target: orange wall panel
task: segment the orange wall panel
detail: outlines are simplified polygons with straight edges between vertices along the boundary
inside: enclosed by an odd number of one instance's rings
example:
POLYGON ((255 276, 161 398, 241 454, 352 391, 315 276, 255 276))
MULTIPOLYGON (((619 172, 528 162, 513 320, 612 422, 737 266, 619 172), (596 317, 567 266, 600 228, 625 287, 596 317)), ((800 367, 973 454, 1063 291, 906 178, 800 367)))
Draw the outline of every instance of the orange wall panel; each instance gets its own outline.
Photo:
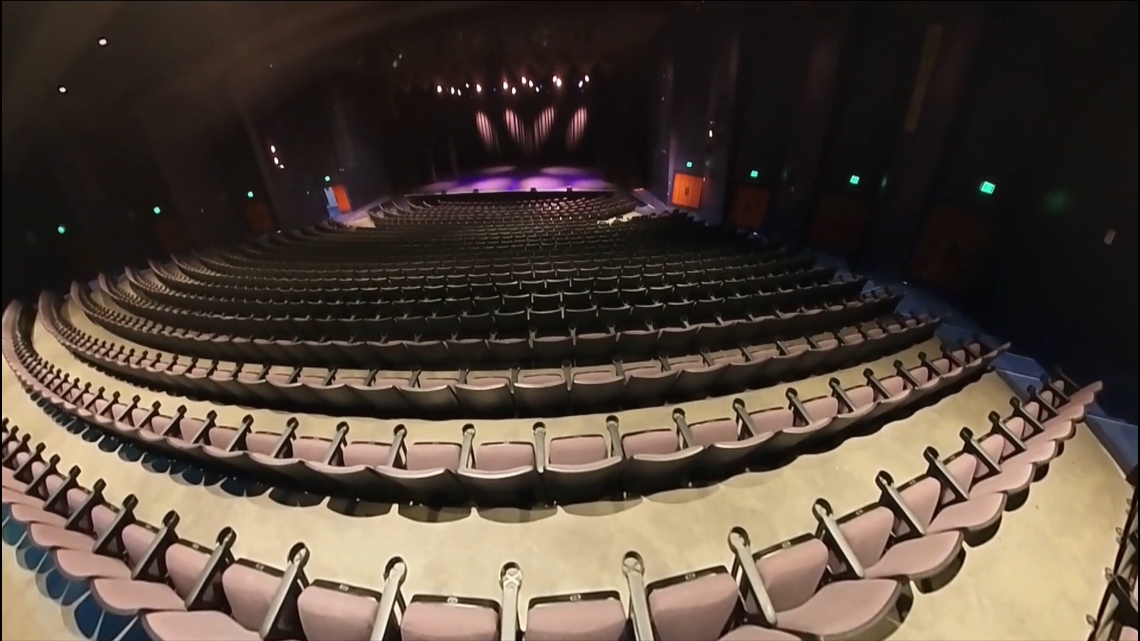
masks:
POLYGON ((733 196, 732 203, 728 213, 727 222, 738 227, 756 230, 762 226, 770 199, 770 193, 767 189, 751 186, 742 186, 737 188, 733 196))
POLYGON ((696 209, 700 207, 702 192, 704 183, 703 178, 678 172, 675 175, 673 183, 673 190, 671 198, 673 205, 690 209, 696 209))
POLYGON ((849 257, 859 248, 870 209, 869 205, 864 201, 850 197, 831 194, 825 194, 821 196, 809 235, 809 244, 813 247, 840 257, 849 257))
POLYGON ((346 190, 343 185, 336 185, 332 187, 338 208, 341 213, 347 213, 352 211, 352 207, 346 190))
POLYGON ((943 205, 936 206, 927 221, 910 267, 912 277, 923 283, 951 293, 966 294, 982 272, 990 253, 995 235, 994 225, 984 218, 943 205))

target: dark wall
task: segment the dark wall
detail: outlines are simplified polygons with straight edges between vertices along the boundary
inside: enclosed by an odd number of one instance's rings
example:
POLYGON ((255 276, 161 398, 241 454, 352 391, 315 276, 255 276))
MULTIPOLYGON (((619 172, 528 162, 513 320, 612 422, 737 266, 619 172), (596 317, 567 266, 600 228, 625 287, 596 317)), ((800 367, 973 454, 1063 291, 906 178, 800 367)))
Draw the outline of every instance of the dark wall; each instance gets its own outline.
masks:
POLYGON ((1137 417, 1137 4, 1122 3, 1101 17, 1024 10, 1004 15, 988 35, 988 50, 978 65, 952 150, 944 164, 936 197, 980 210, 1001 224, 997 246, 967 302, 985 324, 1043 361, 1061 363, 1078 379, 1107 379, 1103 401, 1115 412, 1135 422, 1137 417), (999 186, 991 198, 978 195, 976 180, 985 178, 999 186), (1111 245, 1104 242, 1109 231, 1116 232, 1111 245))

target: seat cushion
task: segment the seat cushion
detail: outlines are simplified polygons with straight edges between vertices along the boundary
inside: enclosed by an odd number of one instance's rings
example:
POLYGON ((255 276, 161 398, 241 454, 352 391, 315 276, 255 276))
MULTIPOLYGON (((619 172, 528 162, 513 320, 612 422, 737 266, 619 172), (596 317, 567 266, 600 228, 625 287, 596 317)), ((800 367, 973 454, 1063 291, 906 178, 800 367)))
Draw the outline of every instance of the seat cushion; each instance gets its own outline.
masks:
POLYGON ((800 637, 780 630, 751 625, 746 625, 737 628, 720 637, 720 641, 800 641, 800 637))
POLYGON ((948 506, 938 512, 927 529, 927 534, 957 530, 981 530, 991 525, 1000 518, 1005 505, 1006 498, 1004 494, 997 493, 980 496, 972 499, 948 506))
POLYGON ((125 579, 107 578, 99 578, 92 582, 91 591, 104 608, 121 615, 158 611, 180 611, 185 609, 184 600, 171 588, 163 584, 125 579))
POLYGON ((121 560, 88 552, 76 550, 60 550, 56 555, 56 563, 59 570, 71 579, 78 580, 97 578, 129 579, 131 574, 130 567, 121 560))
POLYGON ((1014 493, 1026 488, 1032 483, 1035 468, 1031 465, 1014 465, 1006 464, 1000 473, 989 478, 975 482, 971 487, 969 493, 971 497, 975 497, 987 494, 998 493, 1014 493))
POLYGON ((497 641, 499 633, 499 625, 497 613, 490 608, 448 603, 415 601, 411 603, 406 610, 400 626, 402 641, 497 641))
POLYGON ((868 579, 903 577, 913 580, 920 580, 938 574, 954 560, 961 548, 962 539, 961 534, 955 531, 929 535, 901 542, 887 549, 879 561, 871 567, 865 569, 865 574, 868 579))
POLYGON ((41 506, 19 503, 11 507, 11 518, 22 523, 27 524, 37 523, 56 526, 62 528, 66 522, 66 518, 54 513, 43 510, 41 506))
POLYGON ((882 579, 864 579, 866 580, 839 581, 826 585, 802 605, 791 610, 777 613, 777 624, 780 628, 820 636, 846 636, 871 626, 889 614, 899 594, 900 585, 897 581, 882 579))
POLYGON ((166 611, 146 614, 142 619, 151 637, 157 641, 259 641, 258 632, 245 629, 228 615, 217 611, 204 611, 186 612, 166 611))
POLYGON ((34 523, 30 526, 28 535, 33 544, 43 549, 69 549, 87 551, 91 551, 96 543, 95 539, 87 534, 62 528, 62 527, 38 523, 34 523))
POLYGON ((621 641, 628 618, 619 599, 610 599, 592 599, 581 601, 569 601, 541 604, 531 608, 527 615, 526 637, 527 641, 621 641))

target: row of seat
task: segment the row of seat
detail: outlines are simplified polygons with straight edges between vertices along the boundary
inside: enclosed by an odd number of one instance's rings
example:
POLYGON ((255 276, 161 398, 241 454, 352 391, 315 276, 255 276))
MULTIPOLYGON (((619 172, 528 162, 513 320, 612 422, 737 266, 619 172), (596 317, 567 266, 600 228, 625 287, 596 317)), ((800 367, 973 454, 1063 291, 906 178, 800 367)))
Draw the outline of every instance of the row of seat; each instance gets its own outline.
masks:
MULTIPOLYGON (((729 266, 684 268, 679 266, 667 272, 662 264, 655 272, 641 265, 636 273, 609 273, 623 269, 584 268, 536 269, 530 266, 516 271, 512 268, 432 276, 383 275, 315 284, 307 280, 243 277, 237 281, 233 278, 219 278, 220 274, 175 258, 168 268, 153 260, 150 264, 159 281, 175 291, 193 295, 217 297, 237 297, 287 301, 370 300, 381 294, 393 299, 472 298, 523 293, 578 293, 565 299, 569 303, 586 301, 589 293, 669 286, 684 290, 694 283, 723 283, 724 295, 757 289, 748 282, 811 267, 814 262, 810 255, 789 256, 777 253, 752 256, 753 262, 729 266)), ((769 286, 780 285, 780 281, 760 283, 769 286)))
POLYGON ((1088 641, 1137 641, 1137 599, 1138 549, 1140 542, 1138 528, 1138 493, 1134 490, 1130 508, 1123 527, 1117 530, 1119 546, 1113 566, 1105 571, 1107 585, 1096 616, 1089 619, 1092 629, 1088 641))
MULTIPOLYGON (((132 290, 159 304, 226 315, 254 315, 265 317, 288 315, 376 318, 411 316, 429 316, 435 313, 462 314, 597 308, 621 321, 620 309, 658 305, 672 310, 674 314, 710 318, 720 315, 731 319, 735 314, 705 309, 712 300, 727 310, 762 313, 813 302, 811 289, 833 283, 834 268, 815 267, 732 281, 688 281, 674 285, 622 287, 600 290, 580 290, 545 281, 493 283, 489 291, 476 296, 470 287, 439 287, 439 292, 404 288, 350 293, 342 291, 315 295, 311 300, 286 300, 269 298, 264 288, 238 294, 201 295, 178 291, 162 280, 170 273, 159 265, 152 273, 156 282, 150 282, 130 269, 125 271, 132 290)), ((867 281, 857 279, 839 280, 858 293, 867 281)), ((648 323, 656 319, 647 310, 639 313, 648 323)))
MULTIPOLYGON (((610 363, 617 357, 639 361, 660 355, 675 356, 797 338, 862 323, 890 314, 897 306, 902 296, 885 292, 872 292, 848 301, 746 320, 695 324, 676 328, 619 330, 615 328, 560 331, 536 330, 506 333, 503 337, 405 340, 368 340, 370 320, 339 321, 347 340, 326 334, 316 339, 304 339, 290 332, 248 334, 231 325, 216 332, 200 331, 119 312, 99 302, 83 284, 74 283, 70 294, 90 319, 108 331, 146 347, 156 348, 195 357, 296 366, 308 366, 413 369, 448 367, 475 368, 493 363, 503 366, 557 367, 568 360, 579 365, 610 363)), ((272 332, 272 320, 261 322, 272 332)), ((911 322, 904 317, 896 323, 911 322)))
MULTIPOLYGON (((937 361, 920 364, 881 380, 867 371, 867 384, 844 389, 835 381, 830 395, 801 400, 793 388, 787 391, 787 407, 750 408, 738 398, 724 417, 688 424, 683 408, 672 411, 672 426, 622 434, 616 416, 605 419, 605 432, 547 439, 544 424, 536 423, 533 442, 485 442, 475 445, 475 426, 465 427, 462 442, 408 440, 407 429, 397 428, 394 442, 349 441, 347 422, 331 437, 298 437, 299 420, 292 419, 283 433, 255 430, 252 416, 236 427, 219 424, 216 415, 190 416, 185 407, 164 411, 160 402, 147 405, 137 396, 128 403, 119 393, 92 387, 38 357, 21 327, 32 320, 14 304, 4 313, 14 339, 6 354, 25 388, 66 422, 77 419, 164 452, 319 491, 430 505, 462 504, 470 500, 482 505, 530 505, 536 501, 573 502, 629 493, 646 493, 733 474, 762 458, 776 459, 810 444, 831 440, 908 410, 931 395, 953 389, 982 374, 1000 350, 983 354, 964 348, 937 361)), ((995 423, 995 429, 1034 434, 1051 428, 1032 418, 1036 404, 1027 409, 1018 406, 1013 424, 995 423)))
POLYGON ((397 555, 384 566, 383 585, 374 588, 310 579, 305 571, 311 552, 302 542, 292 547, 280 568, 233 556, 237 533, 225 527, 211 545, 190 541, 178 536, 179 514, 172 509, 158 525, 136 519, 137 499, 129 495, 120 506, 105 500, 102 479, 84 489, 78 466, 62 473, 58 454, 46 458, 44 445, 10 437, 17 431, 4 422, 3 461, 4 540, 18 549, 24 565, 51 578, 48 593, 73 607, 80 630, 98 638, 125 637, 134 628, 159 641, 307 639, 424 641, 573 640, 690 641, 695 638, 728 641, 796 641, 809 638, 861 638, 901 622, 913 601, 913 586, 930 592, 954 578, 964 559, 963 543, 981 545, 997 531, 1004 511, 1022 505, 1030 487, 1073 429, 1066 416, 1083 415, 1083 405, 1039 406, 1069 428, 1036 435, 1028 443, 1002 430, 980 441, 964 430, 964 449, 947 459, 927 448, 928 472, 898 487, 885 471, 877 474, 878 501, 838 518, 824 499, 811 506, 816 531, 755 551, 745 528, 735 528, 727 535, 732 566, 716 566, 648 583, 644 558, 632 551, 621 561, 629 607, 622 606, 622 593, 612 589, 533 598, 525 608, 525 627, 520 622, 519 592, 524 578, 523 568, 508 562, 499 573, 500 598, 496 601, 451 595, 403 595, 402 586, 411 568, 397 555))
POLYGON ((307 305, 283 305, 281 309, 252 307, 241 313, 211 311, 211 301, 158 302, 154 291, 140 286, 137 278, 129 275, 130 289, 102 278, 100 285, 120 307, 142 317, 198 331, 223 332, 259 336, 350 337, 354 331, 373 339, 414 339, 419 336, 488 338, 498 335, 515 335, 528 329, 569 331, 571 327, 594 331, 605 328, 652 330, 701 322, 719 324, 727 320, 741 320, 790 311, 827 302, 848 300, 859 295, 867 284, 865 279, 855 278, 816 283, 812 281, 797 287, 728 298, 707 297, 664 302, 647 299, 640 303, 617 302, 608 306, 587 305, 580 308, 555 306, 545 309, 529 307, 531 298, 528 294, 513 308, 498 297, 487 298, 487 307, 477 307, 474 300, 390 301, 355 310, 349 305, 332 315, 318 307, 306 310, 307 305), (375 315, 378 306, 386 307, 390 316, 375 315))
POLYGON ((58 299, 44 292, 38 310, 48 330, 77 357, 128 380, 180 393, 271 406, 402 416, 420 415, 428 417, 542 415, 603 412, 619 408, 655 406, 669 400, 692 400, 714 394, 734 393, 826 370, 834 370, 878 358, 931 338, 939 320, 895 319, 805 337, 798 340, 677 358, 661 357, 654 360, 628 363, 618 360, 606 367, 572 367, 567 359, 558 370, 438 371, 383 372, 379 369, 305 368, 274 369, 270 363, 258 364, 189 358, 180 363, 178 355, 143 352, 95 338, 77 328, 60 313, 58 299), (258 392, 263 384, 275 388, 258 392))

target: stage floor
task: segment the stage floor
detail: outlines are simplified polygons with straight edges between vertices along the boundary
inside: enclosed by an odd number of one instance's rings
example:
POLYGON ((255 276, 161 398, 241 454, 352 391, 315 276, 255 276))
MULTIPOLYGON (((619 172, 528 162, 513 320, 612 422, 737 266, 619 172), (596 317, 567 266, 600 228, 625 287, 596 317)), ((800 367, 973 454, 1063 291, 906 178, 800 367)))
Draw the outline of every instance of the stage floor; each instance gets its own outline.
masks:
POLYGON ((482 193, 497 192, 528 192, 533 190, 540 192, 563 192, 570 188, 576 191, 603 191, 615 188, 600 177, 600 172, 584 168, 570 167, 550 167, 539 169, 529 169, 512 166, 491 167, 463 177, 428 184, 416 190, 412 194, 471 193, 477 190, 482 193))
MULTIPOLYGON (((945 454, 959 449, 958 431, 964 424, 984 432, 988 411, 1007 408, 1011 390, 998 374, 989 374, 964 390, 864 438, 850 440, 828 453, 803 456, 777 471, 741 475, 709 488, 675 490, 636 500, 539 509, 441 510, 364 505, 348 510, 341 502, 267 493, 238 497, 219 484, 204 486, 165 472, 153 471, 82 440, 52 423, 28 398, 7 366, 3 368, 3 414, 48 443, 48 451, 60 454, 65 465, 81 465, 84 479, 105 478, 112 501, 134 492, 140 500, 139 517, 155 523, 172 507, 181 513, 180 535, 206 543, 221 529, 227 525, 237 530, 236 554, 280 567, 291 544, 304 540, 312 550, 308 576, 379 587, 386 559, 399 554, 410 566, 404 595, 427 593, 496 598, 498 570, 505 561, 518 562, 524 573, 520 607, 534 596, 613 588, 625 595, 620 559, 627 550, 638 550, 646 560, 648 581, 732 561, 725 539, 732 526, 745 526, 759 547, 814 529, 810 505, 825 496, 841 514, 875 500, 874 474, 883 469, 903 480, 924 473, 923 448, 933 445, 945 454)), ((893 639, 1080 639, 1088 635, 1084 614, 1094 612, 1104 588, 1103 567, 1111 563, 1115 552, 1114 529, 1122 523, 1131 490, 1089 429, 1082 425, 1046 479, 1034 485, 1027 504, 1006 516, 996 539, 969 552, 964 569, 949 586, 931 595, 917 595, 913 610, 893 639)), ((3 552, 3 639, 73 639, 57 605, 39 593, 31 573, 17 566, 9 546, 3 552)), ((38 323, 33 342, 41 354, 88 382, 130 392, 134 387, 80 363, 38 323)), ((478 440, 529 439, 532 420, 478 421, 478 440)), ((458 437, 463 421, 406 421, 412 441, 458 437)), ((670 424, 669 406, 621 412, 622 432, 670 424)), ((235 421, 250 412, 263 430, 284 424, 287 414, 225 405, 218 408, 220 421, 235 421)), ((602 415, 547 420, 550 436, 603 430, 602 415)), ((396 421, 350 419, 353 439, 388 438, 396 421)), ((690 422, 725 414, 727 398, 685 403, 690 422)), ((879 374, 890 372, 893 359, 915 362, 918 351, 938 349, 936 339, 868 365, 879 374)), ((301 416, 301 434, 331 434, 340 417, 301 416)), ((785 385, 742 394, 751 407, 781 404, 785 385)), ((202 414, 213 405, 139 389, 142 396, 187 406, 192 414, 202 414)), ((803 397, 825 392, 829 375, 794 383, 803 397)), ((69 303, 70 317, 80 328, 100 338, 111 338, 69 303)), ((845 385, 861 379, 862 366, 834 374, 845 385)))

